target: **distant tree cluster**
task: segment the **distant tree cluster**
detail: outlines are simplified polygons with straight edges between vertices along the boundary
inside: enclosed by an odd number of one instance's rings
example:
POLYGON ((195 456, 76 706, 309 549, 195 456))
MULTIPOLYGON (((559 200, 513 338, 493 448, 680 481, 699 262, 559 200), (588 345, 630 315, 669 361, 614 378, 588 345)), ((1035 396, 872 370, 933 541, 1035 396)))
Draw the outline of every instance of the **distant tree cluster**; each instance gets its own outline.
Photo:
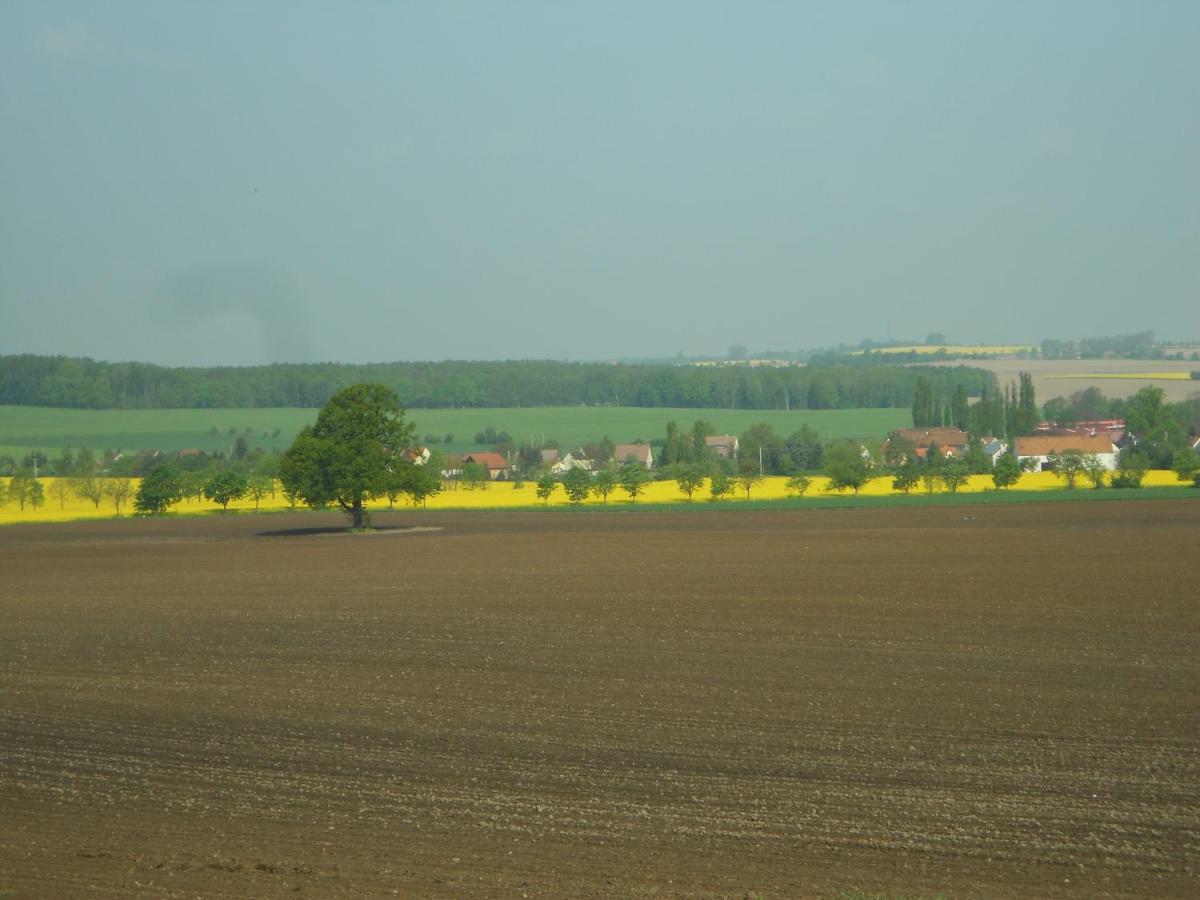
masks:
POLYGON ((1153 331, 1148 330, 1129 334, 1085 338, 1078 340, 1059 340, 1049 339, 1042 341, 1041 354, 1046 359, 1098 358, 1109 356, 1134 359, 1164 358, 1165 350, 1155 343, 1153 331))
POLYGON ((951 426, 978 436, 1008 436, 1032 434, 1040 420, 1038 413, 1032 376, 1027 372, 1020 372, 1018 381, 1005 386, 1002 392, 986 385, 981 389, 976 403, 971 404, 963 383, 954 383, 949 394, 939 394, 930 380, 922 374, 916 381, 912 403, 913 426, 917 428, 951 426))
POLYGON ((409 408, 495 407, 597 405, 649 407, 769 409, 820 409, 906 407, 910 401, 919 374, 934 385, 939 396, 948 396, 959 382, 970 397, 996 382, 991 372, 970 368, 847 364, 780 367, 603 364, 533 361, 348 364, 281 364, 253 367, 171 368, 140 363, 110 363, 81 358, 22 355, 0 357, 0 404, 92 408, 320 407, 341 390, 357 383, 381 383, 403 398, 409 408))

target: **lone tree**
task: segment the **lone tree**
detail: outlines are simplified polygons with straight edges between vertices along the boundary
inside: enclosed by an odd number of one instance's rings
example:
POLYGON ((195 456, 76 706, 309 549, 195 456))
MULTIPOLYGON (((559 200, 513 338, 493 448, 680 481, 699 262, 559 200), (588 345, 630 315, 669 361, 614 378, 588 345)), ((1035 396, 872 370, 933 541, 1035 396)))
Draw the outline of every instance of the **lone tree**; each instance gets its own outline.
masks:
POLYGON ((597 474, 592 486, 592 490, 595 495, 601 498, 604 503, 607 504, 607 497, 612 493, 616 486, 616 477, 614 471, 609 467, 605 467, 597 474))
POLYGON ((715 502, 733 491, 734 486, 732 478, 726 473, 719 469, 713 471, 710 480, 710 499, 715 502))
POLYGON ((1021 475, 1020 463, 1011 449, 1000 455, 995 464, 992 473, 992 480, 997 489, 1005 489, 1018 482, 1021 475))
POLYGON ((802 498, 811 486, 811 480, 807 475, 799 474, 791 477, 787 480, 786 485, 787 490, 802 498))
POLYGON ((591 477, 587 471, 581 468, 571 468, 564 477, 563 484, 569 500, 572 504, 579 505, 588 497, 591 491, 591 477))
POLYGON ((744 469, 736 476, 735 481, 739 489, 744 491, 748 501, 750 498, 751 490, 763 480, 756 470, 744 469))
POLYGON ((140 515, 157 515, 166 512, 169 507, 183 498, 183 490, 177 469, 170 464, 161 464, 149 470, 141 480, 135 495, 134 504, 135 511, 140 515))
POLYGON ((919 480, 920 474, 916 466, 910 461, 906 461, 895 470, 892 484, 893 490, 897 490, 907 494, 915 487, 919 480))
POLYGON ((248 492, 248 480, 244 473, 236 469, 229 468, 216 473, 204 488, 204 494, 208 499, 221 505, 223 510, 227 510, 228 503, 241 498, 248 492))
POLYGON ((394 391, 381 384, 357 384, 344 389, 333 396, 319 412, 315 425, 304 427, 284 455, 280 467, 280 477, 284 490, 316 508, 336 505, 350 518, 352 529, 363 529, 369 521, 365 503, 370 497, 386 494, 393 467, 406 464, 401 461, 400 452, 407 447, 414 433, 414 425, 404 422, 404 412, 394 391))
POLYGON ((547 506, 550 497, 557 487, 557 482, 552 472, 546 471, 538 480, 536 484, 536 494, 547 506))
POLYGON ((643 492, 645 485, 654 479, 643 463, 632 460, 628 460, 619 468, 617 478, 620 485, 630 498, 631 502, 635 503, 639 494, 643 492))
POLYGON ((66 477, 59 476, 51 483, 50 490, 51 495, 60 502, 60 510, 65 509, 65 500, 73 494, 70 482, 66 477))
POLYGON ((130 478, 111 478, 106 481, 104 487, 104 496, 113 503, 116 516, 120 515, 121 508, 128 500, 134 491, 130 478))
POLYGON ((707 476, 706 467, 701 464, 677 464, 672 471, 673 477, 682 493, 686 494, 688 501, 691 502, 694 493, 701 488, 707 476))
POLYGON ((419 466, 413 466, 405 482, 404 489, 410 497, 413 505, 425 506, 427 498, 442 493, 442 482, 437 470, 432 463, 419 466))
POLYGON ((8 490, 8 498, 17 502, 22 511, 28 503, 34 510, 44 504, 45 494, 42 482, 33 476, 32 471, 23 469, 11 478, 8 490))
POLYGON ((1192 480, 1200 468, 1200 458, 1195 451, 1190 448, 1185 448, 1175 452, 1172 461, 1172 468, 1181 481, 1192 480))
POLYGON ((1050 453, 1047 458, 1054 472, 1065 480, 1067 489, 1074 489, 1078 479, 1084 472, 1084 454, 1078 449, 1068 449, 1060 453, 1050 453))
POLYGON ((275 487, 274 479, 257 471, 252 471, 247 477, 247 485, 245 495, 255 502, 255 511, 258 511, 262 499, 268 495, 273 495, 275 487))
POLYGON ((97 510, 106 497, 104 482, 93 474, 85 474, 71 479, 72 488, 76 496, 80 499, 92 502, 97 510))
POLYGON ((1082 466, 1084 476, 1090 481, 1094 489, 1099 489, 1103 487, 1108 473, 1107 467, 1097 454, 1092 453, 1084 455, 1082 466))
POLYGON ((861 446, 855 441, 843 440, 831 444, 826 450, 824 456, 824 466, 832 487, 840 492, 850 487, 856 495, 867 482, 870 474, 870 463, 861 446))
POLYGON ((967 482, 970 474, 968 465, 964 460, 955 458, 947 462, 942 470, 941 476, 943 482, 950 493, 955 494, 959 487, 967 482))

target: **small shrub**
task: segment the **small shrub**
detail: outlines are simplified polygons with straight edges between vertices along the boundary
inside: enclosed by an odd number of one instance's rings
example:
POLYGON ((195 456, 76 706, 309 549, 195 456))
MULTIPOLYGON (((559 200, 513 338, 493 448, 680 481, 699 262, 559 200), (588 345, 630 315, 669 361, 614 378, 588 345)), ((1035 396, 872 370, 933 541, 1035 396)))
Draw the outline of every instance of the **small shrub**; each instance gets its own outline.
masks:
POLYGON ((1122 469, 1114 473, 1110 480, 1111 487, 1118 489, 1140 488, 1145 474, 1145 470, 1139 469, 1122 469))

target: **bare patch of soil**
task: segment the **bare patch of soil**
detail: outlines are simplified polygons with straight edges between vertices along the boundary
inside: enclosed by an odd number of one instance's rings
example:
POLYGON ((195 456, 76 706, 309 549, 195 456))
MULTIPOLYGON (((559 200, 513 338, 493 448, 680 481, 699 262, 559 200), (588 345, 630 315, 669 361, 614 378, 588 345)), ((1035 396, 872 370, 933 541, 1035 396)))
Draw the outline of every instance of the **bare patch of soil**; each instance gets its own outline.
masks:
POLYGON ((967 521, 961 508, 629 513, 380 513, 377 526, 409 529, 407 540, 314 540, 308 530, 338 526, 336 514, 88 523, 4 529, 0 558, 0 893, 31 897, 251 895, 566 896, 834 896, 847 889, 967 896, 1194 896, 1200 883, 1200 737, 1196 581, 1200 502, 1129 501, 1120 503, 978 506, 967 521))

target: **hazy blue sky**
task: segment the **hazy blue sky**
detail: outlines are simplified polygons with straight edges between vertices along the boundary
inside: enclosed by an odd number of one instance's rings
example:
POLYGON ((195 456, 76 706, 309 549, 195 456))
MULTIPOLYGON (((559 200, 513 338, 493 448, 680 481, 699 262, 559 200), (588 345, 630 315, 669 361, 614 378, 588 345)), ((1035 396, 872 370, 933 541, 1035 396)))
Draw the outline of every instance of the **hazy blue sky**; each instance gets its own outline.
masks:
POLYGON ((789 349, 940 331, 957 340, 1035 340, 1142 329, 1200 338, 1200 2, 927 2, 334 3, 3 2, 0 6, 0 352, 60 353, 183 364, 325 359, 584 358, 724 352, 730 344, 789 349))

